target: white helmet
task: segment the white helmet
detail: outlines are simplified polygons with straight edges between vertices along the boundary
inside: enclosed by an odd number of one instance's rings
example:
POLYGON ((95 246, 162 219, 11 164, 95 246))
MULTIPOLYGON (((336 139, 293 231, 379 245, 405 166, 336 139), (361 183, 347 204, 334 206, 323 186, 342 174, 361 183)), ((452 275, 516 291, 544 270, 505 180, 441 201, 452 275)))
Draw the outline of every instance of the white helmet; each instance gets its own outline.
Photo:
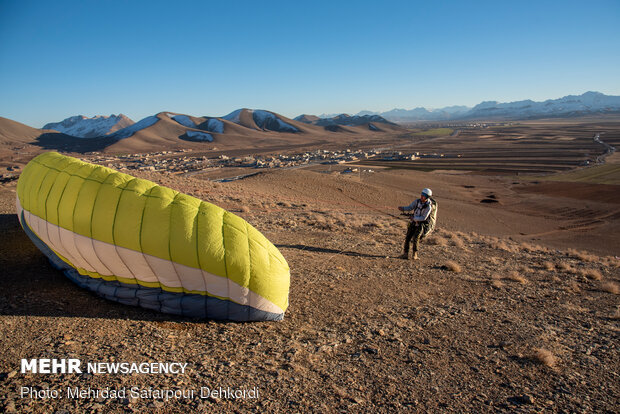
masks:
POLYGON ((430 188, 426 188, 422 190, 421 194, 426 196, 427 198, 432 196, 432 190, 430 188))

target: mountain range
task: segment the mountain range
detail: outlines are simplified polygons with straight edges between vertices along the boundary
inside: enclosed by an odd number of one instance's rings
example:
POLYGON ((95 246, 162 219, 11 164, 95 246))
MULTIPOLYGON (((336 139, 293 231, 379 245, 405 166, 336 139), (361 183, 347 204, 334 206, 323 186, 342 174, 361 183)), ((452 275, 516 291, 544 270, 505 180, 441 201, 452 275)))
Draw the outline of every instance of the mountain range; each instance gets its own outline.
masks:
POLYGON ((356 141, 368 134, 402 132, 403 128, 394 122, 513 119, 529 119, 559 117, 573 117, 604 114, 620 114, 620 96, 609 96, 596 92, 587 92, 579 96, 571 95, 559 99, 536 102, 529 100, 506 103, 499 103, 495 101, 482 102, 474 107, 454 106, 433 110, 423 108, 397 109, 381 113, 363 111, 353 116, 345 114, 330 116, 301 115, 291 119, 270 111, 242 108, 220 117, 206 116, 194 116, 170 112, 161 112, 136 122, 124 115, 97 116, 90 118, 80 115, 70 117, 62 121, 46 124, 43 129, 36 129, 0 116, 0 144, 5 147, 32 144, 43 148, 82 152, 92 151, 121 152, 145 152, 185 148, 205 149, 205 142, 217 144, 221 149, 271 147, 287 147, 318 142, 356 141))
POLYGON ((138 152, 148 152, 179 149, 206 150, 205 143, 213 142, 220 149, 227 149, 277 147, 284 148, 293 145, 304 145, 319 141, 324 142, 328 135, 330 142, 353 141, 365 135, 384 132, 402 131, 403 128, 378 116, 354 117, 353 121, 339 125, 335 130, 330 123, 324 120, 317 124, 290 119, 271 111, 242 108, 222 117, 203 116, 199 117, 170 112, 161 112, 136 122, 123 115, 98 116, 91 118, 79 115, 71 117, 59 122, 46 124, 43 129, 36 129, 0 116, 0 144, 5 147, 18 147, 27 143, 44 148, 80 152, 101 151, 117 153, 138 152))
MULTIPOLYGON (((385 112, 360 111, 357 116, 372 115, 378 115, 390 121, 397 122, 429 121, 468 120, 476 119, 483 120, 497 119, 518 120, 557 117, 566 118, 590 115, 613 113, 620 112, 620 96, 611 96, 589 91, 581 95, 570 95, 557 99, 552 99, 539 102, 527 100, 504 103, 500 103, 496 101, 485 101, 471 108, 464 106, 452 106, 431 110, 421 107, 408 110, 404 109, 395 109, 385 112)), ((335 115, 322 115, 320 117, 331 118, 335 115)))

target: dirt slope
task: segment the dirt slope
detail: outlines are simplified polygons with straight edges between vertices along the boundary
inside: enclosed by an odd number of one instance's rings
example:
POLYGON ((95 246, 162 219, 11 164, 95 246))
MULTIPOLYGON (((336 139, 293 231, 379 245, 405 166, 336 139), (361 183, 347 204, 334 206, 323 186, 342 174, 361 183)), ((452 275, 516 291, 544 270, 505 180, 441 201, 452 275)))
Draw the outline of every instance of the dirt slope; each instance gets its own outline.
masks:
MULTIPOLYGON (((328 171, 292 170, 265 173, 239 182, 217 184, 193 178, 142 172, 142 176, 223 206, 247 219, 279 247, 291 266, 290 308, 281 323, 215 323, 177 318, 108 302, 77 287, 52 268, 20 229, 14 213, 14 182, 0 187, 0 262, 3 288, 0 294, 0 334, 4 338, 0 356, 0 407, 9 412, 91 411, 108 412, 308 412, 312 411, 381 412, 600 412, 617 410, 620 394, 616 369, 620 364, 618 348, 618 260, 605 256, 619 245, 606 246, 610 241, 589 244, 590 251, 547 248, 545 240, 520 241, 520 233, 558 230, 559 220, 531 215, 517 203, 539 195, 520 194, 504 181, 486 177, 391 171, 357 176, 328 171), (137 399, 33 400, 16 395, 21 386, 57 389, 65 387, 145 387, 198 390, 202 387, 259 388, 259 399, 137 399), (87 361, 177 361, 190 363, 186 375, 76 375, 40 376, 19 374, 19 359, 39 356, 74 357, 87 361), (440 205, 438 232, 424 243, 419 262, 398 260, 406 224, 394 207, 410 202, 424 185, 434 188, 440 205), (493 193, 499 203, 479 203, 493 193)), ((568 228, 561 243, 569 243, 575 236, 568 228)), ((569 199, 575 209, 586 201, 569 199)), ((540 212, 548 202, 537 200, 540 212)))

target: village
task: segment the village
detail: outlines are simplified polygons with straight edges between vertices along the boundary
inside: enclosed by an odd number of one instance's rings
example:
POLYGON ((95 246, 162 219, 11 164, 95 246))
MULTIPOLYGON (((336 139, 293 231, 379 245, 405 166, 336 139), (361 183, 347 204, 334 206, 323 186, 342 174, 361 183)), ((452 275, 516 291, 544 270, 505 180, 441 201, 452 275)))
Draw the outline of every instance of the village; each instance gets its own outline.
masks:
POLYGON ((375 159, 389 161, 415 160, 421 158, 432 158, 444 157, 444 154, 421 154, 417 152, 405 152, 388 149, 356 150, 347 149, 338 151, 320 149, 308 152, 289 154, 255 155, 239 157, 230 157, 226 155, 220 155, 211 159, 206 155, 192 155, 192 150, 185 149, 177 151, 164 151, 148 153, 120 155, 118 156, 96 153, 87 154, 85 158, 94 163, 118 170, 144 170, 182 174, 196 172, 208 169, 231 167, 262 168, 293 168, 316 164, 343 164, 362 160, 375 159))

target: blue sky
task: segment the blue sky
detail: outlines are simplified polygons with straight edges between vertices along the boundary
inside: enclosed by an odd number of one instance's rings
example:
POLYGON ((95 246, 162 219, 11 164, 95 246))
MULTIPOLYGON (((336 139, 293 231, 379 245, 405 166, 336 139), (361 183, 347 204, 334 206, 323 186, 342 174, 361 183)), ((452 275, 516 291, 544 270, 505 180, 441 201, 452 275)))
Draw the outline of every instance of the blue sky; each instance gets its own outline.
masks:
POLYGON ((317 1, 313 2, 279 1, 60 1, 0 0, 0 115, 36 127, 77 114, 89 116, 124 113, 135 121, 163 110, 198 116, 221 116, 241 107, 271 110, 290 117, 305 113, 356 113, 362 110, 385 111, 395 108, 471 106, 486 100, 505 102, 525 99, 544 100, 592 90, 620 96, 620 1, 423 1, 317 1))

